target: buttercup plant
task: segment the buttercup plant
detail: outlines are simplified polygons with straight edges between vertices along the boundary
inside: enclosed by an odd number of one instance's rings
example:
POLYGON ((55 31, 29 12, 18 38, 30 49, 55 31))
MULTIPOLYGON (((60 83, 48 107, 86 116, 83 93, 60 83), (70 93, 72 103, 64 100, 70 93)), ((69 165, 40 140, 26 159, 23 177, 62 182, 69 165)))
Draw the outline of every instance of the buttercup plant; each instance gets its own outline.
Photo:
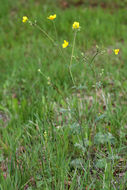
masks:
MULTIPOLYGON (((64 41, 62 45, 63 46, 59 46, 57 42, 56 44, 56 41, 58 42, 57 36, 57 32, 54 20, 56 19, 56 14, 53 15, 50 15, 50 16, 46 18, 50 20, 53 22, 54 28, 56 35, 56 40, 54 40, 46 31, 37 24, 37 22, 31 22, 28 18, 27 16, 23 16, 22 21, 23 23, 27 22, 31 25, 35 26, 38 29, 52 42, 54 46, 58 48, 60 55, 62 55, 64 59, 65 62, 67 63, 63 54, 63 51, 60 49, 63 48, 64 49, 70 46, 72 49, 69 64, 68 63, 69 73, 73 84, 73 87, 77 88, 76 87, 77 85, 74 79, 72 72, 72 67, 74 55, 75 45, 77 33, 80 29, 80 23, 76 21, 74 23, 73 21, 72 27, 74 34, 74 36, 72 46, 71 46, 69 42, 65 40, 62 41, 64 41)), ((95 71, 95 68, 93 63, 96 57, 100 54, 101 54, 105 53, 105 49, 104 51, 102 50, 97 46, 96 47, 96 51, 92 58, 83 57, 83 61, 88 63, 91 68, 92 72, 93 70, 93 75, 95 80, 95 84, 94 86, 96 91, 95 96, 96 94, 96 98, 95 99, 97 103, 97 90, 98 88, 102 88, 102 84, 99 78, 100 75, 101 77, 103 73, 102 72, 99 76, 95 71)), ((48 77, 39 69, 38 68, 38 72, 44 76, 44 77, 47 81, 47 85, 51 87, 55 90, 62 96, 66 103, 68 107, 69 106, 68 103, 63 95, 63 94, 59 88, 57 88, 56 84, 54 84, 52 80, 48 77)), ((84 140, 83 138, 81 124, 80 126, 80 130, 82 138, 83 146, 85 146, 84 140)), ((116 55, 118 55, 119 51, 119 49, 114 49, 115 56, 116 55)), ((102 96, 106 99, 104 96, 104 92, 101 93, 103 93, 102 96)), ((93 133, 95 133, 94 130, 93 128, 93 133)))
MULTIPOLYGON (((76 39, 77 32, 79 31, 80 27, 80 23, 76 21, 72 23, 72 28, 74 31, 74 36, 72 45, 72 49, 70 61, 69 66, 68 66, 71 79, 73 83, 74 88, 76 85, 72 72, 72 64, 74 56, 74 52, 76 39)), ((26 15, 22 17, 22 21, 23 23, 27 22, 31 25, 35 26, 36 27, 51 41, 54 45, 58 47, 58 49, 64 60, 66 63, 65 56, 64 57, 63 53, 59 45, 55 43, 57 42, 55 41, 58 41, 58 39, 54 40, 45 30, 38 25, 36 21, 35 22, 31 22, 26 15)), ((100 54, 97 47, 97 52, 95 54, 92 58, 90 62, 90 66, 93 72, 95 78, 96 78, 96 74, 94 69, 92 65, 93 62, 97 55, 100 54)), ((57 16, 55 15, 57 14, 54 14, 47 17, 47 19, 51 20, 53 22, 54 28, 56 35, 56 39, 57 37, 57 32, 54 20, 55 20, 57 16)), ((64 49, 68 47, 69 46, 69 42, 65 40, 64 41, 63 45, 62 43, 62 48, 64 49)), ((119 51, 119 49, 114 49, 115 56, 116 55, 118 55, 119 51)))

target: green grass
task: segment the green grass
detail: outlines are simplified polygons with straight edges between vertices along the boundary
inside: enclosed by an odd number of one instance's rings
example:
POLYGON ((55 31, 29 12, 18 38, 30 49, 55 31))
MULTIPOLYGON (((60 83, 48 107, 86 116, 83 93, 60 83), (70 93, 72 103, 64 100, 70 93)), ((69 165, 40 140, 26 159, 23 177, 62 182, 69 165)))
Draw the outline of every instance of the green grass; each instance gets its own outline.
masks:
POLYGON ((0 12, 0 45, 1 49, 0 54, 0 116, 0 190, 42 190, 62 190, 66 189, 75 190, 98 190, 96 189, 112 190, 116 189, 123 190, 127 190, 127 137, 126 133, 127 127, 127 76, 126 74, 127 66, 126 62, 127 58, 126 50, 127 46, 127 18, 126 9, 108 10, 104 10, 99 7, 93 9, 82 6, 77 8, 73 7, 65 10, 56 7, 55 4, 48 1, 42 4, 41 1, 11 1, 1 1, 0 12), (52 22, 46 19, 52 13, 57 13, 56 24, 59 42, 55 42, 61 45, 65 39, 70 42, 70 47, 62 50, 65 60, 59 53, 57 47, 52 44, 36 27, 30 26, 28 23, 22 24, 22 16, 27 15, 32 21, 37 20, 38 25, 47 31, 49 35, 55 38, 55 33, 53 27, 52 22), (77 34, 72 70, 76 85, 75 89, 68 71, 74 33, 72 29, 72 23, 79 20, 81 29, 77 34), (96 44, 101 49, 106 49, 106 52, 101 55, 96 56, 91 66, 89 62, 96 52, 96 44), (47 84, 47 80, 38 72, 38 68, 45 75, 50 77, 53 86, 47 84), (119 47, 120 53, 116 57, 112 50, 119 47), (102 86, 95 87, 100 81, 102 86), (83 60, 84 56, 87 56, 88 61, 83 60), (94 69, 95 77, 92 69, 94 69))

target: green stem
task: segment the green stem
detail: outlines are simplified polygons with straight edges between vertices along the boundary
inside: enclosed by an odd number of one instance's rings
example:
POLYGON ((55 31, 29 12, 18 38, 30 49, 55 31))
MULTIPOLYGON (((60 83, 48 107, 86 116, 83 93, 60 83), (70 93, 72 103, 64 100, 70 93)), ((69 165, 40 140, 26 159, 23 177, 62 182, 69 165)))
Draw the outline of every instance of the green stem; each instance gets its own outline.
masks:
POLYGON ((79 124, 80 128, 80 132, 82 140, 83 146, 85 149, 85 144, 84 139, 82 126, 82 122, 79 116, 79 113, 74 112, 75 115, 74 115, 76 119, 78 124, 79 124), (78 117, 78 118, 77 119, 77 117, 78 117))
MULTIPOLYGON (((59 48, 59 44, 57 47, 58 47, 59 52, 63 58, 66 65, 67 60, 66 62, 65 56, 64 56, 62 51, 60 47, 59 48)), ((55 21, 53 21, 53 24, 55 32, 57 42, 58 44, 58 36, 56 28, 55 21)))
POLYGON ((99 53, 98 50, 96 53, 92 58, 90 62, 90 66, 93 72, 95 78, 96 80, 96 74, 95 69, 91 66, 94 60, 99 53))
POLYGON ((36 24, 35 26, 43 33, 44 33, 45 36, 54 44, 55 44, 54 40, 48 35, 46 31, 42 29, 39 25, 36 24))
MULTIPOLYGON (((51 85, 53 88, 54 89, 58 92, 57 93, 61 95, 67 105, 68 105, 68 104, 63 94, 57 87, 57 86, 50 81, 51 85)), ((40 71, 39 72, 47 81, 48 77, 40 71)))
POLYGON ((77 31, 75 31, 74 36, 73 44, 72 49, 71 58, 69 68, 70 75, 74 86, 75 86, 74 78, 73 77, 71 69, 72 65, 73 55, 74 53, 75 43, 77 31))
MULTIPOLYGON (((95 107, 97 103, 97 83, 98 79, 97 74, 95 70, 95 66, 91 64, 94 62, 94 61, 96 57, 99 53, 98 49, 97 51, 93 57, 92 58, 90 62, 90 66, 93 72, 94 77, 95 81, 95 107)), ((94 136, 96 132, 96 124, 94 121, 92 129, 93 134, 91 138, 92 143, 94 140, 94 136)))
POLYGON ((91 65, 97 55, 99 54, 98 50, 91 60, 90 64, 91 62, 91 65))
POLYGON ((53 23, 54 28, 56 37, 57 42, 58 40, 58 36, 56 28, 55 21, 52 21, 53 23))

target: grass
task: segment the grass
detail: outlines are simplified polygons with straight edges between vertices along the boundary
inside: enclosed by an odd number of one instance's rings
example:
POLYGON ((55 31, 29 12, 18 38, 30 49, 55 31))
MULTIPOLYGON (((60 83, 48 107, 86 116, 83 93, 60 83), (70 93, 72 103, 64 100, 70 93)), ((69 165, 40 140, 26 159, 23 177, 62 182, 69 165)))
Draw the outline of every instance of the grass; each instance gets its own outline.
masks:
POLYGON ((108 10, 104 10, 99 7, 93 9, 82 6, 77 8, 72 7, 63 11, 49 1, 43 4, 39 1, 35 2, 31 0, 27 2, 23 1, 8 1, 3 2, 0 8, 1 35, 0 42, 1 49, 0 54, 0 67, 1 71, 0 80, 0 155, 0 190, 35 190, 60 190, 64 189, 77 190, 92 190, 96 189, 113 190, 126 190, 127 172, 127 138, 126 134, 127 124, 127 83, 126 72, 127 68, 126 61, 127 57, 126 53, 127 43, 127 20, 126 9, 108 10), (37 28, 21 22, 22 16, 26 15, 33 21, 36 19, 39 25, 55 39, 55 33, 51 22, 45 18, 53 13, 57 13, 56 25, 60 47, 64 39, 69 40, 70 46, 62 51, 66 60, 59 54, 57 49, 37 28), (73 40, 73 32, 71 26, 74 21, 79 21, 81 26, 81 31, 77 33, 76 44, 72 66, 72 72, 77 86, 74 88, 68 69, 71 53, 71 47, 73 40), (106 49, 108 53, 96 56, 91 67, 89 61, 94 56, 97 50, 96 45, 101 49, 106 49), (53 86, 47 84, 47 80, 38 71, 39 68, 43 74, 49 77, 53 86), (119 47, 120 52, 117 57, 111 50, 119 47), (83 60, 87 55, 88 61, 83 60))

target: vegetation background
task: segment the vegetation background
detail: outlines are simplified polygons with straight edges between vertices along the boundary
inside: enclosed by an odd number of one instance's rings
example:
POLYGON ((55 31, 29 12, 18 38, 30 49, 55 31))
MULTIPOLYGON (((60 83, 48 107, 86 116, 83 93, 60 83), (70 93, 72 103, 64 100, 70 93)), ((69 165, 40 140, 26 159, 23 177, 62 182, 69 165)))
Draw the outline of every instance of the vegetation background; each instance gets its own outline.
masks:
POLYGON ((62 190, 66 189, 75 190, 95 190, 99 189, 110 190, 127 190, 127 185, 127 95, 127 55, 126 51, 127 47, 127 0, 114 0, 116 1, 104 0, 60 0, 62 1, 54 0, 1 0, 0 3, 0 101, 0 190, 62 190), (48 34, 54 38, 60 48, 64 40, 68 40, 70 45, 67 49, 62 49, 62 56, 58 52, 57 48, 35 27, 31 26, 27 23, 22 23, 22 16, 26 16, 32 21, 36 20, 38 25, 48 32, 48 34), (74 33, 72 29, 72 25, 74 21, 79 21, 81 28, 77 35, 72 67, 72 71, 77 85, 74 87, 68 72, 68 66, 70 61, 72 45, 74 33), (55 22, 58 40, 55 37, 55 32, 51 21, 46 18, 51 14, 57 14, 55 22), (91 66, 89 62, 95 56, 98 48, 101 53, 95 58, 91 66), (120 49, 120 53, 116 56, 112 50, 118 48, 120 49), (47 82, 47 80, 43 75, 50 77, 51 85, 47 82), (39 68, 42 72, 37 72, 39 68))

